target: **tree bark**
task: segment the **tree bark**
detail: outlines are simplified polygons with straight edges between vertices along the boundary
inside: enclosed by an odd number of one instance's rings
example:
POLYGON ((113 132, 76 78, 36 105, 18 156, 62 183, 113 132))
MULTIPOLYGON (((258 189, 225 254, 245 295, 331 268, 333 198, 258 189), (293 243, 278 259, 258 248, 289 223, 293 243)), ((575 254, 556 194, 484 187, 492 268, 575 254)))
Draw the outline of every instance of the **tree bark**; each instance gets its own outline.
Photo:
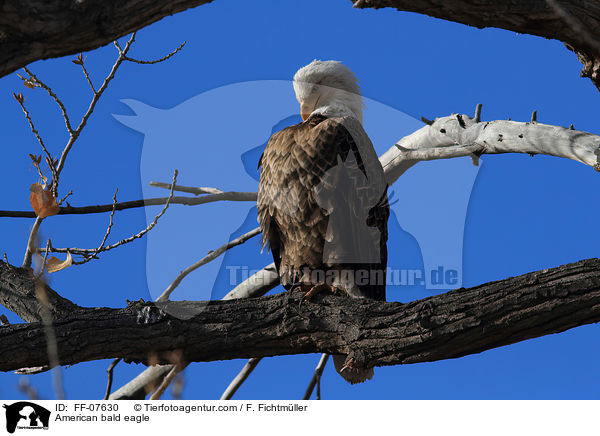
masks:
MULTIPOLYGON (((42 310, 36 296, 35 281, 32 270, 23 268, 19 268, 9 265, 4 262, 0 261, 0 304, 15 313, 25 321, 30 322, 40 322, 42 319, 42 310)), ((69 300, 62 297, 48 286, 43 284, 45 288, 46 293, 50 307, 50 313, 54 319, 66 318, 74 312, 72 311, 81 308, 69 300)))
MULTIPOLYGON (((98 2, 61 0, 20 2, 16 0, 7 0, 0 5, 0 78, 36 60, 63 56, 91 50, 107 44, 118 38, 148 25, 166 16, 212 1, 202 0, 151 1, 147 0, 117 2, 113 0, 98 2)), ((561 0, 558 5, 563 15, 549 5, 549 0, 515 0, 508 2, 487 0, 352 0, 356 8, 374 8, 393 7, 399 10, 420 13, 481 28, 494 27, 560 40, 575 52, 584 65, 582 76, 589 77, 600 90, 600 51, 596 41, 600 41, 600 3, 590 0, 561 0), (566 23, 564 14, 572 21, 566 23)))
MULTIPOLYGON (((147 362, 150 356, 157 356, 160 363, 168 363, 171 350, 181 349, 186 362, 310 353, 348 354, 358 366, 396 365, 454 358, 600 321, 600 259, 589 259, 579 262, 465 289, 460 289, 406 304, 381 302, 327 295, 299 306, 301 293, 286 293, 255 299, 201 302, 172 302, 180 308, 202 307, 202 311, 191 319, 183 320, 168 316, 152 303, 135 302, 122 309, 73 307, 70 314, 55 320, 54 325, 61 365, 66 365, 98 359, 121 357, 133 361, 147 362)), ((3 351, 0 356, 0 371, 8 371, 26 367, 42 367, 48 365, 43 325, 35 323, 0 326, 0 341, 3 351)))
POLYGON ((123 36, 155 22, 166 16, 200 5, 208 3, 213 0, 160 0, 156 1, 144 0, 137 1, 131 0, 117 1, 113 0, 95 1, 81 0, 77 1, 67 0, 8 0, 0 3, 0 78, 36 60, 65 56, 95 49, 123 36))

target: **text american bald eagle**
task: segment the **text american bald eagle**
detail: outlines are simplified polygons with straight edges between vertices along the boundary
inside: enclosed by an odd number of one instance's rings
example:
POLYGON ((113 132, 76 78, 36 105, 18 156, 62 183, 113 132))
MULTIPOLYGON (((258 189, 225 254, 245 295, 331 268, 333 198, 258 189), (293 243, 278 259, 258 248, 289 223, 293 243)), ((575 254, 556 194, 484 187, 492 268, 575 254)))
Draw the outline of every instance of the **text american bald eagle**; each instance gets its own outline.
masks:
MULTIPOLYGON (((297 286, 310 293, 327 289, 344 293, 350 296, 385 300, 387 253, 387 226, 389 207, 383 170, 370 140, 362 126, 362 99, 356 77, 349 68, 336 61, 319 61, 315 60, 295 73, 293 85, 296 97, 300 104, 303 122, 286 128, 272 135, 259 162, 261 169, 258 193, 258 218, 263 235, 263 245, 269 245, 283 286, 288 290, 297 286)), ((348 382, 357 383, 373 377, 373 369, 343 365, 347 356, 333 356, 336 369, 348 382)))

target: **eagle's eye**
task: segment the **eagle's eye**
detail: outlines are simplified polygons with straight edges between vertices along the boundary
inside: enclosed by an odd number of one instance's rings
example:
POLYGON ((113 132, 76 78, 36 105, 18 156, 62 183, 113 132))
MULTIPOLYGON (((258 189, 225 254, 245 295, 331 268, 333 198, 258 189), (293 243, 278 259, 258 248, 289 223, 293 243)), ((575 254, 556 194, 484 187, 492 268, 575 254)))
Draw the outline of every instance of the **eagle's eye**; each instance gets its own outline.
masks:
POLYGON ((313 85, 311 89, 311 93, 313 93, 313 94, 317 92, 318 90, 318 85, 313 85))

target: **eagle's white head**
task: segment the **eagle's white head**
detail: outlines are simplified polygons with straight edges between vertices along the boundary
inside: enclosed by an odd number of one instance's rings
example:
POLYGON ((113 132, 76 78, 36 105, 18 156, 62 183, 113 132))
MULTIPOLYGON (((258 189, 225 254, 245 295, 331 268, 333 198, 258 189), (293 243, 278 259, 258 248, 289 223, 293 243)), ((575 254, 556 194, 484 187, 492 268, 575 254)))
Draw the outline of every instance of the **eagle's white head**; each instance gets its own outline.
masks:
POLYGON ((325 61, 315 60, 298 70, 294 76, 293 83, 296 97, 301 106, 301 116, 304 121, 313 113, 320 113, 327 116, 351 116, 358 119, 362 124, 362 112, 363 102, 356 76, 349 68, 338 61, 325 61))

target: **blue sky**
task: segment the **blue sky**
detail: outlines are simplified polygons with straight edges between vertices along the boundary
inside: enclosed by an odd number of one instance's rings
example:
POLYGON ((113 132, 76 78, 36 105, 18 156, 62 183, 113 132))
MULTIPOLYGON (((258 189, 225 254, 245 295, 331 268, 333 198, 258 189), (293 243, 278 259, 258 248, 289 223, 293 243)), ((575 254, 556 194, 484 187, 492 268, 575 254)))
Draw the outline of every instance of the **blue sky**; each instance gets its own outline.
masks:
MULTIPOLYGON (((529 120, 532 110, 538 110, 538 121, 597 133, 595 112, 599 93, 589 81, 579 78, 580 62, 560 42, 494 29, 480 30, 415 14, 386 10, 354 10, 347 0, 331 1, 248 2, 222 0, 167 18, 139 32, 131 56, 157 59, 186 40, 186 49, 165 63, 151 66, 123 64, 71 154, 61 180, 63 193, 73 188, 72 205, 107 204, 118 186, 120 200, 136 199, 152 193, 145 184, 144 151, 150 137, 125 125, 113 115, 130 116, 135 114, 122 100, 134 100, 168 114, 206 92, 241 82, 290 79, 295 71, 315 58, 341 60, 358 75, 364 96, 408 116, 405 121, 368 134, 394 140, 375 144, 380 153, 418 124, 420 116, 431 118, 457 112, 472 114, 477 103, 483 103, 483 119, 529 120)), ((484 157, 470 194, 464 227, 463 286, 469 286, 596 256, 600 238, 594 224, 600 208, 596 199, 600 184, 596 171, 576 162, 544 156, 501 155, 484 157)), ((591 325, 458 359, 377 369, 373 381, 350 387, 328 366, 321 386, 326 399, 597 399, 600 385, 597 373, 600 354, 598 325, 591 325)), ((23 92, 38 128, 52 151, 57 154, 67 140, 60 114, 42 91, 25 89, 14 73, 0 80, 4 169, 0 176, 4 209, 29 210, 29 186, 38 180, 27 154, 40 151, 11 92, 23 92)), ((151 241, 141 240, 104 255, 100 260, 52 275, 51 286, 80 305, 122 307, 126 300, 149 299, 153 282, 171 279, 171 273, 147 274, 148 252, 160 257, 161 250, 147 250, 151 241)), ((181 242, 179 255, 167 250, 162 257, 166 268, 182 269, 212 249, 212 233, 239 234, 256 226, 255 211, 247 205, 215 204, 190 208, 175 205, 158 225, 168 228, 186 219, 189 225, 169 243, 181 242), (192 226, 195 220, 209 220, 210 227, 192 226)), ((300 399, 320 356, 308 355, 264 359, 234 398, 243 399, 300 399)), ((30 68, 64 99, 73 120, 78 120, 88 104, 90 93, 78 67, 68 58, 35 62, 30 68)), ((410 171, 392 189, 401 209, 444 221, 446 210, 436 210, 435 195, 418 198, 415 193, 425 185, 433 192, 443 184, 444 163, 425 163, 410 171)), ((108 214, 51 217, 43 223, 43 235, 52 237, 55 246, 95 247, 104 235, 108 214)), ((238 361, 192 364, 185 373, 184 399, 217 399, 245 361, 238 361)), ((106 383, 105 370, 110 361, 84 363, 63 370, 67 398, 101 399, 106 383)), ((424 262, 416 240, 398 222, 390 221, 391 262, 421 268, 424 262)), ((31 220, 0 218, 1 249, 13 264, 20 264, 31 220)), ((257 268, 270 261, 268 253, 260 254, 257 239, 229 252, 222 261, 257 268)), ((117 213, 112 242, 147 226, 144 210, 117 213)), ((86 54, 86 64, 98 84, 113 63, 115 48, 108 46, 86 54)), ((223 142, 189 141, 206 165, 233 151, 223 142)), ((254 191, 257 183, 241 164, 226 173, 230 189, 254 191)), ((16 387, 19 376, 0 373, 0 398, 22 398, 16 387)), ((436 293, 422 288, 400 289, 388 290, 389 300, 407 301, 436 293)), ((181 184, 207 186, 217 177, 187 169, 179 178, 181 184)), ((141 365, 120 364, 115 371, 116 388, 144 369, 141 365)), ((53 398, 49 373, 29 378, 43 398, 53 398)), ((164 132, 157 144, 170 157, 176 142, 164 132)), ((223 269, 211 295, 217 299, 228 291, 223 269)), ((244 142, 246 152, 265 143, 270 130, 261 139, 244 142)), ((200 123, 222 108, 216 106, 189 122, 200 123)), ((151 174, 169 182, 172 169, 165 163, 164 173, 151 174)), ((253 117, 270 112, 258 99, 253 117)), ((202 276, 200 271, 183 292, 192 292, 202 276)), ((243 141, 243 119, 231 118, 243 141)), ((287 112, 274 120, 289 123, 295 121, 287 112)), ((13 322, 19 321, 6 310, 0 309, 13 322)))

